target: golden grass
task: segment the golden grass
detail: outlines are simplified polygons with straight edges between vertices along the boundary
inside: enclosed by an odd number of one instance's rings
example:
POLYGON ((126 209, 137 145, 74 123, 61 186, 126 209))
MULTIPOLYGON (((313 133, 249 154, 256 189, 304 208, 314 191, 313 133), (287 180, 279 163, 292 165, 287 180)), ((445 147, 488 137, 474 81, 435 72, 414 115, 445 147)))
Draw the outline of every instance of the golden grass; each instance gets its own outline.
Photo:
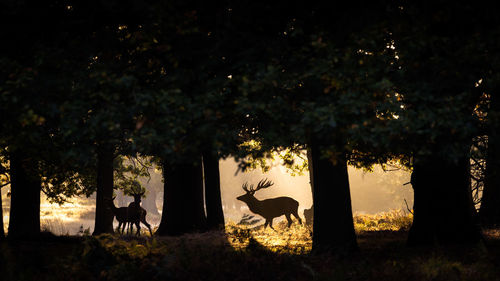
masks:
POLYGON ((359 233, 365 231, 393 231, 408 230, 411 225, 413 219, 413 215, 411 213, 407 213, 401 210, 391 210, 393 211, 379 213, 370 215, 360 215, 356 214, 353 219, 354 221, 355 230, 359 233))
MULTIPOLYGON (((8 261, 3 268, 8 280, 38 280, 233 280, 374 280, 477 280, 481 281, 500 280, 499 260, 500 254, 500 230, 496 229, 484 231, 488 245, 456 247, 423 248, 409 248, 405 246, 406 231, 412 217, 402 212, 393 211, 386 213, 371 215, 356 215, 354 218, 360 251, 345 257, 323 253, 309 254, 311 247, 311 226, 298 225, 296 221, 289 229, 284 221, 274 223, 275 230, 239 225, 233 222, 228 223, 225 230, 188 234, 176 237, 125 236, 104 234, 98 236, 62 237, 45 242, 31 242, 16 244, 0 243, 0 260, 8 261)), ((53 222, 49 227, 57 227, 57 222, 53 222)))
MULTIPOLYGON (((295 220, 289 229, 285 220, 274 224, 275 231, 268 227, 264 229, 263 225, 255 226, 251 226, 239 225, 231 221, 226 224, 226 231, 229 243, 236 249, 244 249, 253 239, 260 244, 274 252, 294 254, 302 254, 310 252, 312 245, 312 226, 303 225, 299 225, 295 220)), ((408 214, 400 210, 393 210, 393 211, 369 215, 355 215, 353 219, 356 233, 384 231, 405 231, 409 229, 413 218, 412 214, 408 214)))

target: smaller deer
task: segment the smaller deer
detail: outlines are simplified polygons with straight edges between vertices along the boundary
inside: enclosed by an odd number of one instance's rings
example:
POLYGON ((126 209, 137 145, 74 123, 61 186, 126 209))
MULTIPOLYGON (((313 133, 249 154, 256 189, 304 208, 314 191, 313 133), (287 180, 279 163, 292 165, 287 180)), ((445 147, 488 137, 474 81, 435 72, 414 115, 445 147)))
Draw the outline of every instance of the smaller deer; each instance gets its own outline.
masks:
POLYGON ((126 207, 121 207, 119 208, 114 205, 114 200, 116 196, 111 199, 107 198, 106 199, 114 217, 116 217, 117 220, 119 224, 118 226, 118 230, 119 232, 121 227, 121 234, 123 235, 125 229, 128 222, 127 212, 128 208, 126 207))
POLYGON ((141 197, 143 196, 145 192, 141 192, 143 193, 133 193, 134 201, 130 203, 128 207, 127 208, 127 219, 130 223, 130 231, 132 231, 133 224, 135 224, 137 228, 137 234, 135 235, 140 235, 140 223, 142 222, 148 228, 151 235, 152 236, 153 236, 151 228, 149 223, 147 223, 146 219, 147 211, 143 208, 140 205, 141 201, 141 197))
POLYGON ((314 206, 310 206, 312 207, 309 209, 304 209, 304 212, 303 212, 306 222, 307 225, 311 225, 313 224, 314 210, 314 206))
POLYGON ((235 199, 245 202, 249 206, 250 211, 263 217, 266 219, 264 226, 265 229, 268 225, 274 230, 272 223, 273 219, 284 214, 288 222, 288 227, 290 227, 292 223, 291 214, 297 219, 301 225, 302 221, 297 212, 299 204, 297 201, 289 197, 280 197, 262 200, 258 200, 254 195, 256 191, 264 188, 268 188, 274 184, 270 181, 266 179, 260 181, 255 189, 251 184, 249 188, 247 183, 243 184, 242 189, 247 193, 235 199))

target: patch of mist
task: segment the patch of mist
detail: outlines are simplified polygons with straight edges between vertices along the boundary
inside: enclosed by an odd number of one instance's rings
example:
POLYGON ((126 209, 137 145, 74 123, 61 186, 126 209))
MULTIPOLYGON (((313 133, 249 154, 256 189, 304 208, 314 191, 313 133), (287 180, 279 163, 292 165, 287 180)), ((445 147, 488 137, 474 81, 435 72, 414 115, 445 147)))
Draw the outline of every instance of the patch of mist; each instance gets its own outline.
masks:
MULTIPOLYGON (((308 171, 301 175, 292 176, 287 171, 278 161, 272 162, 270 172, 264 173, 259 169, 236 174, 238 164, 231 158, 220 161, 221 195, 226 222, 238 222, 244 214, 251 214, 246 204, 235 199, 244 193, 242 186, 245 182, 256 185, 259 181, 265 178, 273 181, 274 185, 266 189, 258 191, 255 196, 260 200, 274 197, 285 196, 291 197, 299 202, 299 214, 303 219, 303 210, 312 207, 312 196, 308 171)), ((402 185, 410 180, 410 173, 402 170, 386 172, 379 167, 374 168, 374 172, 368 173, 349 167, 349 176, 353 214, 373 214, 395 210, 406 210, 405 199, 410 209, 413 204, 413 193, 411 185, 402 185)), ((74 235, 80 232, 82 228, 87 229, 92 233, 94 227, 95 209, 95 196, 71 198, 71 202, 60 205, 49 203, 42 193, 41 206, 41 219, 50 230, 56 234, 61 235, 69 234, 74 235)), ((147 190, 146 197, 155 197, 154 202, 146 205, 144 199, 142 206, 148 211, 147 220, 154 228, 160 224, 163 201, 163 185, 161 172, 153 169, 151 180, 142 181, 147 190), (150 208, 156 208, 158 212, 154 215, 155 211, 150 208)), ((7 230, 9 220, 10 200, 6 195, 8 188, 2 188, 2 195, 4 222, 4 229, 7 230)), ((133 199, 119 191, 114 191, 117 196, 115 203, 119 207, 127 206, 133 199)), ((275 223, 284 220, 284 216, 275 219, 275 223)), ((115 218, 114 227, 119 225, 115 218)))
MULTIPOLYGON (((226 220, 237 222, 245 214, 251 213, 245 203, 238 201, 236 197, 245 194, 241 187, 245 182, 256 185, 261 180, 265 178, 273 181, 274 185, 266 189, 257 191, 255 197, 259 200, 282 196, 292 197, 299 202, 299 215, 303 218, 303 210, 312 207, 312 196, 309 175, 307 171, 300 175, 291 176, 278 160, 272 163, 270 171, 265 173, 258 169, 246 172, 236 173, 238 165, 231 157, 220 162, 222 198, 226 220)), ((359 214, 373 214, 387 212, 394 210, 406 210, 406 203, 411 208, 413 204, 413 193, 411 185, 403 185, 410 181, 410 172, 402 170, 385 171, 378 165, 373 172, 366 172, 352 167, 348 167, 353 212, 359 214)), ((284 216, 276 218, 276 222, 284 220, 284 216)))

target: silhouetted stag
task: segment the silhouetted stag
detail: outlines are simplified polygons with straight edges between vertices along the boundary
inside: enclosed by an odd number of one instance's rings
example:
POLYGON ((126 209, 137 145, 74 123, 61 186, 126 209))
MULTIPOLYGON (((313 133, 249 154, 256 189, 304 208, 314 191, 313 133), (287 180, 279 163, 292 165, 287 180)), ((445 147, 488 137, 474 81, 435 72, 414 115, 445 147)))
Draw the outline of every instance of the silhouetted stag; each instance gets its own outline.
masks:
POLYGON ((128 213, 128 207, 119 207, 119 208, 114 205, 114 200, 116 196, 111 199, 105 199, 107 200, 110 207, 113 215, 117 220, 119 224, 118 226, 118 230, 119 232, 121 227, 121 234, 123 234, 124 230, 126 227, 127 223, 129 223, 128 218, 127 211, 128 213))
POLYGON ((298 210, 299 202, 289 197, 280 197, 262 200, 258 200, 254 195, 256 191, 264 188, 268 188, 274 184, 266 179, 265 179, 260 181, 255 189, 254 189, 253 185, 248 186, 248 183, 243 184, 242 188, 247 193, 235 199, 245 202, 248 206, 250 211, 263 217, 266 219, 264 226, 265 229, 269 225, 274 230, 272 223, 273 219, 282 215, 285 215, 288 222, 288 228, 292 223, 291 214, 297 218, 301 225, 302 221, 298 214, 298 210))
POLYGON ((146 219, 147 211, 143 208, 140 206, 141 200, 141 198, 144 194, 144 192, 140 193, 133 193, 134 201, 130 203, 128 207, 127 208, 127 219, 130 223, 130 230, 132 233, 132 228, 134 223, 137 227, 137 231, 136 235, 140 235, 140 223, 142 222, 148 228, 151 235, 152 237, 152 231, 149 223, 147 223, 146 219))

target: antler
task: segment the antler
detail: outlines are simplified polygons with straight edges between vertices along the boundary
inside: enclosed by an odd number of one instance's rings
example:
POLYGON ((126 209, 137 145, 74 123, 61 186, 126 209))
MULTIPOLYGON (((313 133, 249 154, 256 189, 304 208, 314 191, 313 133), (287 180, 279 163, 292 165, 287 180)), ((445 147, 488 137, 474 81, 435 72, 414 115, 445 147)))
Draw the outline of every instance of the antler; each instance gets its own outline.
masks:
POLYGON ((266 178, 266 179, 261 180, 257 185, 257 186, 255 189, 253 184, 249 186, 248 187, 248 182, 246 182, 242 185, 242 189, 246 192, 252 194, 256 192, 257 190, 269 187, 273 185, 274 183, 266 178))
POLYGON ((248 187, 248 182, 245 182, 242 186, 242 188, 245 192, 250 193, 254 192, 253 187, 253 185, 250 185, 250 187, 248 187))
POLYGON ((259 189, 267 188, 273 185, 274 183, 266 178, 266 179, 261 180, 257 185, 257 188, 253 191, 261 190, 259 189))

